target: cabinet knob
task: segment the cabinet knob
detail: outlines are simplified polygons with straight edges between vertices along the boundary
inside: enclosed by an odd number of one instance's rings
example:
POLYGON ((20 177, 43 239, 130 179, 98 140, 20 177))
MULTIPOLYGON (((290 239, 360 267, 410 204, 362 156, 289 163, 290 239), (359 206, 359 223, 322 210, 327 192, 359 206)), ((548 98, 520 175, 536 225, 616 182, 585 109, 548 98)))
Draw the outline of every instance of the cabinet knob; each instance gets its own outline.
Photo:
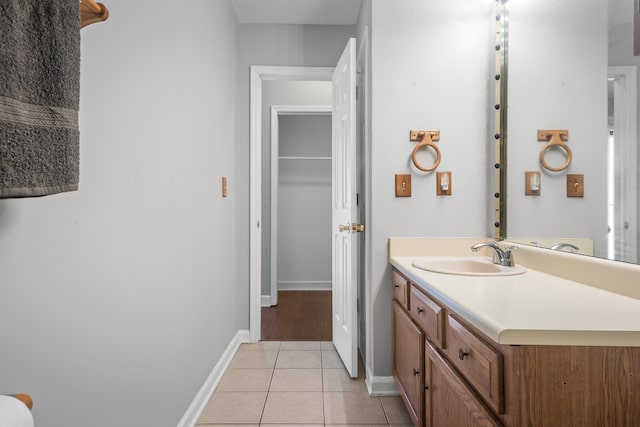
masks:
POLYGON ((461 347, 458 352, 458 356, 460 360, 464 360, 465 357, 469 355, 469 353, 464 351, 461 347))
POLYGON ((424 389, 425 391, 429 389, 428 385, 426 384, 424 384, 424 389))
POLYGON ((413 369, 413 375, 416 376, 421 372, 419 371, 414 368, 413 369))
POLYGON ((394 284, 394 288, 399 288, 400 286, 396 284, 394 284))
POLYGON ((425 310, 420 307, 417 307, 417 313, 419 314, 423 312, 425 310))

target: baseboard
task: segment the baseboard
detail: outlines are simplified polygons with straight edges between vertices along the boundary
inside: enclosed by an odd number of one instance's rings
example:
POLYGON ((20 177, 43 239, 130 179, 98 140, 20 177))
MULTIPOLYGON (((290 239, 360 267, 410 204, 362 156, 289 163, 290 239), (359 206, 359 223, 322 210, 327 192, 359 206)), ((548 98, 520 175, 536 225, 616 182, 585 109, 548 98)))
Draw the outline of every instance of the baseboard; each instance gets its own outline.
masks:
POLYGON ((176 427, 194 427, 205 408, 236 352, 241 344, 250 342, 250 334, 248 330, 240 330, 235 335, 214 367, 212 371, 199 391, 184 415, 176 427))
POLYGON ((311 291, 321 291, 332 290, 332 281, 278 281, 278 290, 284 291, 288 290, 311 291))
POLYGON ((367 373, 366 377, 365 382, 368 392, 370 396, 396 396, 400 394, 396 384, 392 376, 386 377, 375 376, 371 375, 370 371, 367 368, 367 373))
POLYGON ((271 305, 271 296, 269 295, 261 295, 261 306, 264 307, 270 307, 271 305))

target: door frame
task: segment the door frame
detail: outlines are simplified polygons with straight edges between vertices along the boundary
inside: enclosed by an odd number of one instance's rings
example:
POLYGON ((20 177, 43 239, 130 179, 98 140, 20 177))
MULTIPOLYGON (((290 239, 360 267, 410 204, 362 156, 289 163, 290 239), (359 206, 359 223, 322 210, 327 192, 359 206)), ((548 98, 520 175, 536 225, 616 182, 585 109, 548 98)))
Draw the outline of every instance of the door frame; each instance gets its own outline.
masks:
POLYGON ((270 284, 271 291, 269 305, 277 305, 278 297, 278 278, 277 274, 278 256, 278 218, 279 168, 279 116, 284 115, 313 116, 332 115, 332 105, 272 105, 271 108, 271 180, 271 219, 270 223, 271 235, 271 253, 270 284))
MULTIPOLYGON (((637 189, 638 185, 637 170, 637 92, 637 66, 609 66, 608 71, 608 78, 614 80, 614 102, 615 108, 614 131, 614 137, 618 141, 623 141, 623 146, 618 145, 617 153, 619 154, 617 162, 623 162, 623 165, 617 164, 611 165, 615 168, 623 166, 624 173, 619 178, 619 183, 625 190, 625 198, 620 197, 613 201, 624 200, 624 208, 618 204, 614 205, 614 221, 612 222, 608 215, 607 221, 612 228, 607 236, 608 257, 614 258, 617 253, 614 246, 619 237, 625 247, 629 247, 631 251, 625 252, 623 261, 638 262, 638 243, 636 238, 637 226, 637 189), (615 222, 623 219, 628 222, 630 230, 622 236, 618 236, 615 222), (622 216, 621 211, 626 214, 622 216)), ((617 194, 617 189, 613 192, 617 194)))
POLYGON ((334 67, 299 67, 277 66, 250 66, 250 152, 249 157, 250 181, 250 191, 249 224, 250 233, 249 252, 249 283, 250 287, 249 308, 249 330, 251 342, 259 342, 261 335, 261 259, 262 255, 261 222, 262 195, 261 182, 262 170, 261 166, 262 156, 262 85, 264 81, 274 80, 295 81, 330 81, 334 67))

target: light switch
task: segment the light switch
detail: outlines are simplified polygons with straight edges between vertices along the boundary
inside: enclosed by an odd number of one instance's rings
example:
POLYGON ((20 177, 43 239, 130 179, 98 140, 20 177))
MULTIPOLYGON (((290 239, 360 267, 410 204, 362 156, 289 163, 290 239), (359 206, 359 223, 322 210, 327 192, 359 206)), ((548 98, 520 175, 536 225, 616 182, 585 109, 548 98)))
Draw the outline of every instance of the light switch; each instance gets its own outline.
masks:
POLYGON ((584 197, 584 174, 567 174, 567 197, 584 197))
POLYGON ((396 197, 411 197, 411 174, 395 174, 395 193, 396 197))

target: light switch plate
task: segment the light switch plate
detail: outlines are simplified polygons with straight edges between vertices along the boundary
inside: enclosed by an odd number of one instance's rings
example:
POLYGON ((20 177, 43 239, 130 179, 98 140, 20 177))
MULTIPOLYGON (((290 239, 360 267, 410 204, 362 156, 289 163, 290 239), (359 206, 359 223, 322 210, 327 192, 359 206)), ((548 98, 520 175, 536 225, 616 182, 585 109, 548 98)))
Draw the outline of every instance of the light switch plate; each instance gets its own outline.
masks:
POLYGON ((584 174, 567 174, 567 197, 584 197, 584 174))
POLYGON ((411 197, 411 174, 395 174, 395 193, 396 197, 411 197))

